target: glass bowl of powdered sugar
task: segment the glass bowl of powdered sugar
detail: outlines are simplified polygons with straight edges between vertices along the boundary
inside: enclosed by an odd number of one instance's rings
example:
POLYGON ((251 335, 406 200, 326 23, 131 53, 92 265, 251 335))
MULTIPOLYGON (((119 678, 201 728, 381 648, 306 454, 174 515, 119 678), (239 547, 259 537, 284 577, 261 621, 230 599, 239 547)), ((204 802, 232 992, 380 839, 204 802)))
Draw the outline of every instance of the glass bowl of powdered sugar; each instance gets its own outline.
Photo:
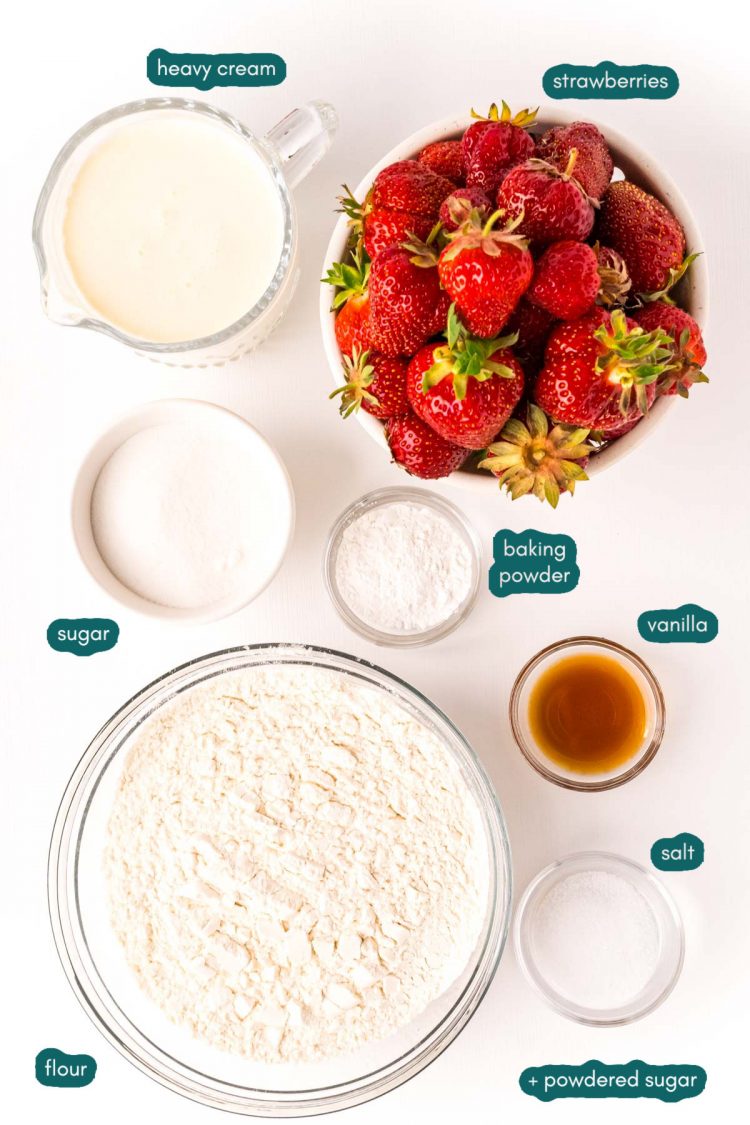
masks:
POLYGON ((654 874, 633 861, 608 852, 587 852, 571 855, 546 867, 530 882, 517 908, 514 926, 514 948, 525 977, 540 995, 561 1014, 580 1023, 602 1027, 628 1024, 649 1014, 665 1000, 675 986, 683 965, 684 939, 682 921, 674 901, 654 874))
POLYGON ((329 535, 324 558, 324 577, 332 603, 348 626, 376 644, 396 646, 422 646, 441 639, 458 627, 470 613, 477 598, 481 573, 481 545, 474 529, 455 505, 426 490, 407 487, 391 487, 370 492, 348 507, 338 518, 329 535))
POLYGON ((70 986, 101 1034, 136 1067, 171 1090, 214 1108, 269 1118, 309 1115, 360 1104, 390 1090, 422 1070, 461 1032, 486 993, 505 946, 510 913, 511 867, 505 823, 492 785, 465 738, 431 702, 404 682, 363 660, 311 646, 275 644, 236 648, 204 656, 167 673, 126 702, 103 727, 80 760, 61 802, 50 849, 49 898, 54 937, 70 986))

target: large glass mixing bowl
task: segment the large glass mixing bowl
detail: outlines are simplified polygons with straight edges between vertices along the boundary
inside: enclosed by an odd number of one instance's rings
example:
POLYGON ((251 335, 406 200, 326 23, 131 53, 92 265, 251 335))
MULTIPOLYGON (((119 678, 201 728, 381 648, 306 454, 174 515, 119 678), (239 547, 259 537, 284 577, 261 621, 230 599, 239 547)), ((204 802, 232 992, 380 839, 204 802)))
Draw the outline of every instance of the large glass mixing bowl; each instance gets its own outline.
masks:
POLYGON ((423 695, 391 674, 354 657, 310 646, 271 644, 230 649, 196 659, 162 676, 131 699, 104 725, 82 757, 66 789, 54 827, 49 862, 49 903, 54 936, 65 972, 78 999, 101 1033, 135 1066, 166 1087, 203 1104, 243 1114, 271 1117, 302 1116, 335 1110, 365 1102, 403 1083, 434 1060, 465 1026, 485 994, 499 962, 507 937, 511 897, 510 853, 503 815, 488 777, 468 743, 448 719, 423 695), (353 678, 369 689, 390 693, 407 712, 438 736, 459 767, 479 812, 487 851, 488 883, 485 913, 479 940, 460 977, 408 1026, 349 1055, 314 1063, 259 1063, 209 1047, 172 1023, 140 990, 110 924, 102 859, 107 823, 126 757, 143 721, 176 696, 213 677, 249 667, 278 662, 329 669, 353 678))

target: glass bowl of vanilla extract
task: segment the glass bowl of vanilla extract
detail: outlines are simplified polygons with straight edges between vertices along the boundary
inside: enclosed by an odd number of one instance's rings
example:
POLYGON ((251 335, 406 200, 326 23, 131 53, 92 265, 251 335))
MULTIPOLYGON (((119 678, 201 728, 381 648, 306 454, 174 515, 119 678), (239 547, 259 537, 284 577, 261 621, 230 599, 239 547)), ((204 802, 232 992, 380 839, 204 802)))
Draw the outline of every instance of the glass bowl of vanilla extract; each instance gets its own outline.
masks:
POLYGON ((543 649, 527 662, 516 679, 510 698, 510 721, 515 741, 531 766, 546 779, 565 788, 580 791, 603 791, 622 785, 640 774, 654 757, 662 743, 667 712, 661 687, 649 667, 633 652, 609 639, 580 635, 562 640, 543 649))

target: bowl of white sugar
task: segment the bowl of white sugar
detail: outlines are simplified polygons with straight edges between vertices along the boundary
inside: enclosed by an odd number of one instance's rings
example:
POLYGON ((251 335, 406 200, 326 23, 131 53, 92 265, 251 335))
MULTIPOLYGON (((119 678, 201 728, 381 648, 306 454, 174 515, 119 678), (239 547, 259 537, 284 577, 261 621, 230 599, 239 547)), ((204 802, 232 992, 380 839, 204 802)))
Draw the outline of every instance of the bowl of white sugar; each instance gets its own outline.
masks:
POLYGON ((103 1035, 140 1070, 176 1092, 215 1108, 264 1117, 308 1115, 356 1105, 394 1088, 427 1066, 463 1029, 487 991, 505 945, 511 900, 510 855, 504 821, 492 784, 463 736, 433 704, 401 680, 359 659, 319 648, 279 644, 242 647, 206 656, 173 670, 140 692, 107 722, 81 759, 63 797, 51 843, 48 893, 55 940, 72 989, 103 1035))
POLYGON ((127 414, 98 439, 82 464, 73 491, 72 526, 79 555, 94 580, 117 601, 138 612, 176 622, 199 623, 226 617, 247 605, 265 589, 280 568, 293 534, 294 502, 291 483, 283 463, 271 445, 250 423, 231 411, 201 400, 176 399, 151 402, 127 414))

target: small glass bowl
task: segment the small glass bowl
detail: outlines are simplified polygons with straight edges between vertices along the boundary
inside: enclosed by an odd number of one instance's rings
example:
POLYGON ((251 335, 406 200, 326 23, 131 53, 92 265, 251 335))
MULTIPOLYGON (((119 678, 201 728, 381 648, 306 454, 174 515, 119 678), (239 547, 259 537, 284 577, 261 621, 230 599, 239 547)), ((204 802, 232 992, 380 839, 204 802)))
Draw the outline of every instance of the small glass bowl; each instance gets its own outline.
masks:
POLYGON ((527 662, 518 675, 511 693, 509 707, 510 722, 516 743, 528 762, 546 779, 568 789, 585 792, 605 791, 620 786, 640 774, 653 759, 662 743, 666 717, 665 701, 659 684, 650 669, 635 653, 612 641, 591 636, 579 636, 562 640, 543 649, 527 662), (612 771, 593 775, 570 771, 548 758, 536 743, 531 732, 528 714, 531 693, 541 674, 562 657, 588 653, 607 654, 625 667, 635 680, 641 692, 646 709, 646 728, 640 748, 624 765, 612 771))
POLYGON ((620 1026, 634 1022, 655 1010, 671 993, 680 975, 684 958, 684 931, 681 917, 675 903, 662 884, 651 872, 637 863, 612 853, 592 851, 573 854, 553 863, 538 873, 526 889, 516 909, 513 931, 515 952, 525 978, 546 1002, 559 1013, 581 1024, 602 1027, 620 1026), (626 1004, 616 1008, 602 1009, 583 1006, 557 991, 542 974, 535 960, 535 925, 541 904, 552 889, 569 876, 588 871, 602 871, 624 878, 644 897, 652 910, 659 934, 659 958, 654 974, 644 988, 626 1004))
POLYGON ((476 532, 458 508, 450 502, 430 492, 408 487, 388 487, 370 492, 345 509, 333 526, 329 534, 323 561, 324 580, 330 597, 339 615, 351 629, 376 644, 403 647, 423 646, 441 639, 457 628, 471 612, 477 598, 481 577, 482 559, 481 544, 476 532), (446 518, 461 536, 469 549, 472 562, 472 573, 468 594, 457 609, 446 619, 428 630, 408 633, 391 633, 378 630, 357 616, 342 596, 336 580, 336 563, 342 536, 348 526, 368 512, 380 507, 390 506, 400 503, 418 504, 431 509, 446 518))

